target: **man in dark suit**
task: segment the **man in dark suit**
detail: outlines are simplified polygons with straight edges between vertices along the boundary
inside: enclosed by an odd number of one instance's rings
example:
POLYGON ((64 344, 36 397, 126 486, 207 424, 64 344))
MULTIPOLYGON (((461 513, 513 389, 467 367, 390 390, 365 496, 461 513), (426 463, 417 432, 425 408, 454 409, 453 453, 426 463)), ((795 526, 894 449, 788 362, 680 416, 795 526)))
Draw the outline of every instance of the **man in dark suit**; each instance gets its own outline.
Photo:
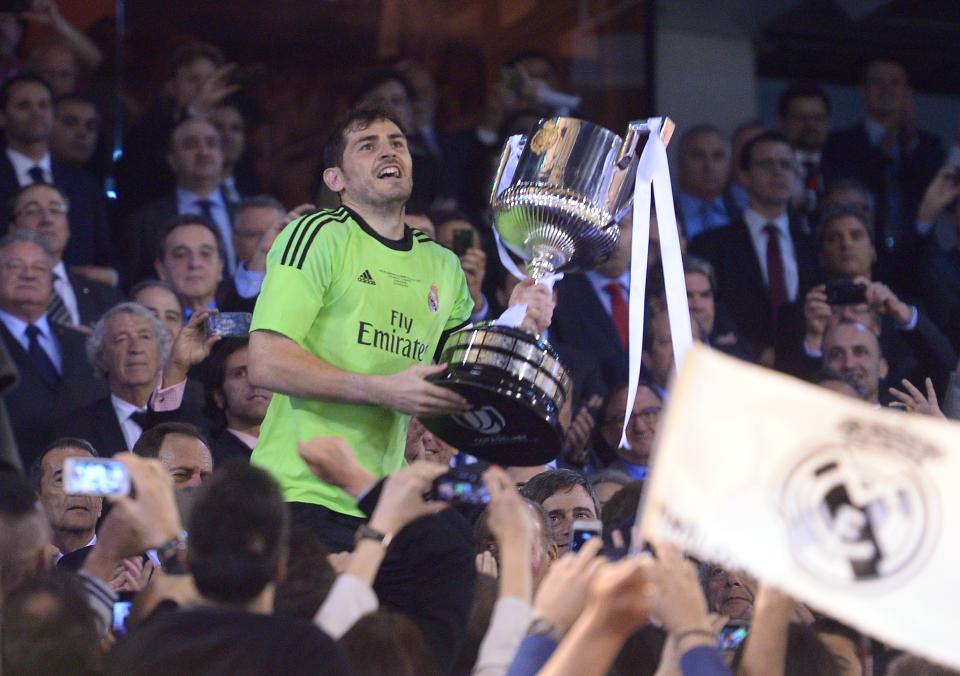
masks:
POLYGON ((87 439, 105 455, 112 455, 121 450, 132 449, 144 430, 163 422, 181 421, 206 426, 206 422, 198 408, 183 402, 187 370, 205 358, 216 339, 204 339, 203 322, 208 313, 197 313, 173 340, 163 323, 148 309, 135 303, 126 302, 114 306, 98 322, 88 343, 88 353, 95 369, 103 376, 109 387, 109 394, 82 408, 74 410, 53 425, 58 436, 75 436, 87 439))
POLYGON ((621 237, 617 248, 608 260, 594 270, 566 275, 556 286, 557 302, 549 332, 549 339, 564 359, 566 348, 585 351, 596 355, 605 389, 609 389, 620 382, 627 367, 628 314, 632 233, 632 211, 624 217, 620 224, 621 237))
POLYGON ((864 71, 859 91, 866 110, 866 118, 858 124, 831 134, 823 149, 822 167, 827 185, 840 178, 856 178, 869 187, 877 199, 877 247, 882 263, 885 257, 904 263, 897 269, 900 273, 915 253, 917 234, 914 219, 925 189, 943 164, 944 154, 941 144, 936 137, 918 130, 916 126, 916 108, 906 71, 903 65, 891 59, 881 58, 870 61, 864 71))
POLYGON ((186 214, 168 223, 158 240, 160 245, 154 264, 156 276, 170 285, 183 303, 187 320, 196 312, 208 309, 236 312, 252 312, 264 273, 244 270, 240 271, 254 281, 245 283, 240 276, 230 279, 224 279, 224 244, 215 225, 208 219, 199 215, 186 214))
POLYGON ((43 239, 31 232, 15 232, 0 239, 0 334, 10 355, 20 374, 19 384, 6 397, 10 418, 24 467, 28 467, 48 440, 50 422, 57 414, 94 400, 104 388, 94 378, 84 353, 85 335, 50 321, 46 312, 51 295, 52 275, 52 261, 43 239))
POLYGON ((9 79, 0 86, 0 123, 3 127, 6 143, 4 156, 0 160, 0 199, 6 202, 19 188, 36 183, 56 184, 70 202, 72 216, 73 236, 64 253, 67 264, 84 265, 115 266, 114 251, 110 236, 103 193, 93 176, 82 169, 61 163, 51 158, 49 142, 53 124, 52 97, 49 87, 44 81, 33 76, 24 75, 9 79))
POLYGON ((11 231, 22 230, 34 231, 45 239, 55 262, 53 269, 53 295, 48 311, 52 320, 61 324, 90 326, 108 309, 121 300, 120 295, 116 287, 72 274, 65 264, 62 258, 70 240, 69 211, 69 202, 63 193, 55 186, 44 184, 33 184, 20 189, 12 201, 8 222, 11 231))
POLYGON ((253 386, 247 376, 248 338, 226 338, 215 346, 204 371, 208 374, 205 390, 207 415, 214 420, 213 433, 210 438, 214 461, 218 464, 231 457, 248 459, 259 437, 260 427, 272 397, 272 392, 253 386))
POLYGON ((795 299, 816 281, 819 273, 809 236, 788 215, 788 204, 798 172, 792 149, 786 138, 776 132, 766 132, 752 139, 743 149, 741 165, 750 201, 742 216, 727 227, 706 232, 691 241, 690 252, 710 262, 717 273, 718 299, 726 305, 736 325, 755 350, 754 358, 767 365, 773 365, 775 315, 784 304, 795 299))
POLYGON ((153 275, 153 260, 157 255, 158 238, 163 228, 174 216, 192 214, 203 215, 215 225, 224 246, 224 261, 228 274, 233 275, 236 263, 232 240, 232 226, 235 204, 227 200, 221 188, 223 161, 220 134, 212 123, 203 119, 187 119, 176 125, 170 135, 167 161, 176 178, 176 186, 174 192, 150 204, 131 215, 128 224, 132 248, 129 252, 129 279, 133 282, 153 275))
POLYGON ((739 211, 727 189, 731 172, 730 143, 716 127, 706 124, 699 124, 687 130, 679 141, 676 203, 678 219, 687 238, 692 238, 704 231, 725 226, 738 215, 739 211))

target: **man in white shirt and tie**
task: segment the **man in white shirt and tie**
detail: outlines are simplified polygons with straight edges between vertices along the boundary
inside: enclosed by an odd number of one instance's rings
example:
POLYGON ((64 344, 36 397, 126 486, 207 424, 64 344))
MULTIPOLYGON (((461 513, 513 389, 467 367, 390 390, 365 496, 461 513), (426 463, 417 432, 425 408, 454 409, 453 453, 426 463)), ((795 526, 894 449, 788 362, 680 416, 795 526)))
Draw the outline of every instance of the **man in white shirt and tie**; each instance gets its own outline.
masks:
POLYGON ((53 260, 43 239, 34 232, 18 231, 0 238, 0 335, 20 374, 19 382, 6 399, 13 429, 24 467, 28 467, 49 439, 52 421, 57 414, 92 401, 105 389, 95 381, 84 353, 84 334, 50 321, 46 312, 51 296, 53 260))
POLYGON ((758 361, 772 366, 774 336, 777 312, 786 303, 795 299, 819 280, 820 273, 809 234, 800 224, 791 220, 788 208, 791 195, 799 175, 792 147, 782 134, 770 131, 759 135, 745 145, 741 157, 741 166, 750 201, 741 218, 722 228, 705 232, 690 241, 690 252, 710 262, 717 272, 718 299, 725 303, 736 324, 754 347, 758 361))

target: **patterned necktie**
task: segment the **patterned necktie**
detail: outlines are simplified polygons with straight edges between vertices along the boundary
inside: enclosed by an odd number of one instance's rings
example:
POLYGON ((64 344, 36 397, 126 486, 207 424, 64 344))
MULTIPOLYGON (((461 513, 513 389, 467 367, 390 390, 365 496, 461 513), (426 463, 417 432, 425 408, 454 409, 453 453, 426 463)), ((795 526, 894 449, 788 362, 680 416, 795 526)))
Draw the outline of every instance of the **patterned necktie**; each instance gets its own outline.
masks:
POLYGON ((40 166, 36 165, 28 169, 28 173, 32 180, 34 184, 43 184, 47 183, 43 170, 40 166))
POLYGON ((40 343, 38 337, 41 332, 39 328, 34 325, 28 325, 26 329, 26 334, 28 338, 28 352, 43 375, 45 380, 54 387, 58 386, 60 379, 60 375, 51 359, 40 343))
MULTIPOLYGON (((52 321, 61 324, 72 324, 72 317, 61 296, 54 287, 51 294, 51 299, 48 305, 47 312, 48 318, 52 321)), ((54 285, 61 279, 58 275, 54 274, 54 285)))
POLYGON ((622 287, 619 282, 613 281, 603 287, 606 292, 610 295, 612 317, 623 347, 627 349, 629 342, 629 311, 627 302, 624 296, 622 287))
POLYGON ((777 227, 769 222, 763 229, 767 236, 766 259, 769 285, 768 286, 768 294, 774 318, 780 308, 788 299, 783 261, 779 241, 779 233, 777 227))

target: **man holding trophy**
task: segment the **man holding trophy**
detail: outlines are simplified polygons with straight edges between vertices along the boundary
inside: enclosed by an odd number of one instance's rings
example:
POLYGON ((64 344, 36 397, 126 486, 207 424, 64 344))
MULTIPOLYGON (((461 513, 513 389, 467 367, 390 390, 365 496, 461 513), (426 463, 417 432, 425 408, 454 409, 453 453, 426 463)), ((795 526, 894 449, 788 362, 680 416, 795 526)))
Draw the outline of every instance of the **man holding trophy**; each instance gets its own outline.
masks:
MULTIPOLYGON (((353 533, 363 520, 353 496, 316 478, 297 454, 297 443, 322 435, 343 436, 363 467, 377 477, 387 476, 400 468, 409 417, 460 414, 471 409, 468 400, 449 388, 430 383, 426 378, 444 371, 444 365, 429 365, 449 334, 467 324, 473 305, 457 256, 403 222, 404 207, 412 188, 412 164, 405 136, 398 122, 385 110, 353 110, 334 131, 324 151, 324 183, 341 197, 341 207, 312 213, 287 225, 270 250, 265 281, 252 320, 249 353, 249 380, 275 392, 250 462, 268 469, 281 484, 295 522, 307 523, 334 551, 352 548, 353 533)), ((519 286, 510 304, 527 303, 530 318, 542 327, 548 325, 553 301, 549 290, 531 281, 519 286)))

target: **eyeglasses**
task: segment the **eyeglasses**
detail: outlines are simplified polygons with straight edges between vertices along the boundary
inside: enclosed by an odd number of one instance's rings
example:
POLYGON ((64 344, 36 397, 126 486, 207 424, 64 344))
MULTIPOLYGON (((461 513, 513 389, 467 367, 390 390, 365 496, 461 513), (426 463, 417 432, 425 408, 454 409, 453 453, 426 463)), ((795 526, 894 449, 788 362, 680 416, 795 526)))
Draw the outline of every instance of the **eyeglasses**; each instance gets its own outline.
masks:
POLYGON ((14 214, 16 217, 23 216, 35 218, 45 214, 53 216, 60 215, 65 215, 69 212, 66 204, 51 204, 45 207, 36 204, 32 204, 25 207, 14 214))
POLYGON ((50 275, 52 271, 52 267, 48 265, 40 263, 36 263, 28 265, 25 261, 14 259, 15 260, 4 261, 0 267, 6 272, 13 273, 18 275, 23 273, 29 268, 34 274, 41 275, 50 275))
MULTIPOLYGON (((629 419, 631 425, 639 419, 648 424, 652 424, 657 421, 662 409, 660 406, 652 406, 632 413, 629 419)), ((623 423, 622 417, 617 417, 608 419, 602 423, 603 426, 612 429, 622 429, 623 423)))
POLYGON ((752 166, 765 170, 770 170, 775 168, 787 171, 794 171, 797 169, 797 165, 795 161, 791 159, 782 159, 768 158, 766 159, 756 160, 752 162, 752 166))

